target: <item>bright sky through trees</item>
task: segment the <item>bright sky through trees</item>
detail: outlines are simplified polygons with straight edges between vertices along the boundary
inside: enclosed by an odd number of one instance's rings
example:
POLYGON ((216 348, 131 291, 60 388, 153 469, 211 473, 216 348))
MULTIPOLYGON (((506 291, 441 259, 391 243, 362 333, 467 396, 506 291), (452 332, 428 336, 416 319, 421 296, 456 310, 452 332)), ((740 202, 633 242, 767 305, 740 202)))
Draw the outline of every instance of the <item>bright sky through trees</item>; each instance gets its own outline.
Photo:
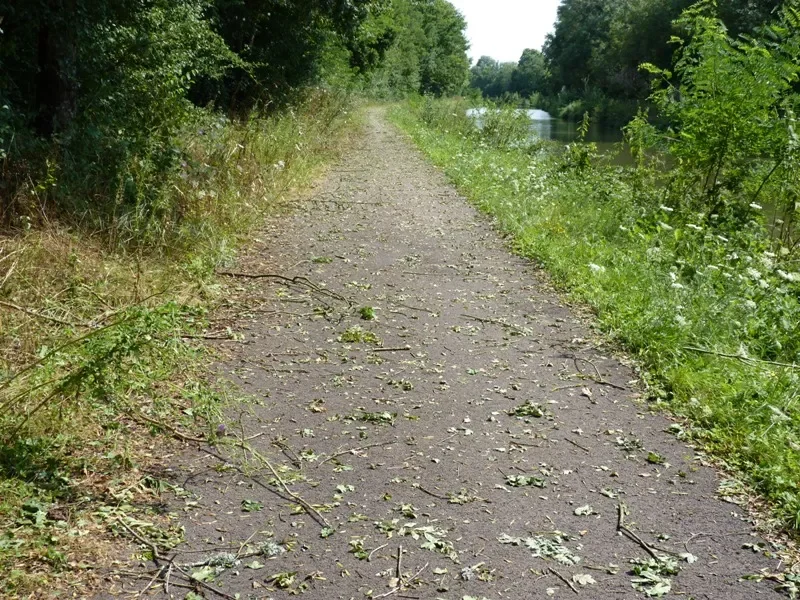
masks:
POLYGON ((556 19, 557 10, 560 0, 449 0, 465 17, 468 24, 467 35, 471 43, 470 56, 474 62, 483 55, 488 55, 502 62, 517 62, 525 48, 541 49, 547 33, 551 32, 556 19))

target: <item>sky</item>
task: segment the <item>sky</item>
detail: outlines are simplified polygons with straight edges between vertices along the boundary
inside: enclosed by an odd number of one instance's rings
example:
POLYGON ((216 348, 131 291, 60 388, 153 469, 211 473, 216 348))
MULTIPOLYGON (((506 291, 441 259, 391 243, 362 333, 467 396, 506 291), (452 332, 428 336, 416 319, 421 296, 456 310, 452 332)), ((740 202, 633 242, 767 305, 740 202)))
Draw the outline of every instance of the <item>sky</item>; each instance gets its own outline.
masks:
POLYGON ((482 55, 488 55, 502 62, 517 62, 525 48, 541 49, 547 33, 551 32, 556 19, 556 12, 561 0, 449 0, 465 17, 468 24, 467 35, 471 44, 469 54, 474 64, 482 55))

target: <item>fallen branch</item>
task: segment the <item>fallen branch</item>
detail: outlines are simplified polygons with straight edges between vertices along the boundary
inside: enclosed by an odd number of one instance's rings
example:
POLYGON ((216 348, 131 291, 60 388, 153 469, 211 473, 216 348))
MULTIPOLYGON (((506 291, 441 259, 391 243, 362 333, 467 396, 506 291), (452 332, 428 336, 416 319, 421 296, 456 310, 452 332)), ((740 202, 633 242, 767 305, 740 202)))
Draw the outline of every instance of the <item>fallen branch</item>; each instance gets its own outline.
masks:
POLYGON ((0 306, 15 310, 36 318, 75 328, 87 328, 92 326, 88 323, 79 323, 68 321, 47 315, 28 308, 24 307, 8 302, 0 301, 0 306))
POLYGON ((408 305, 398 302, 392 302, 392 304, 406 308, 410 310, 427 313, 433 316, 438 316, 438 313, 425 308, 416 307, 408 305))
POLYGON ((304 508, 309 514, 314 515, 328 528, 333 528, 325 517, 309 503, 300 496, 291 490, 268 459, 252 448, 240 441, 239 444, 242 449, 249 452, 268 468, 285 492, 288 495, 304 508))
POLYGON ((785 368, 800 369, 800 365, 792 363, 779 362, 753 358, 734 354, 725 353, 703 348, 688 346, 684 346, 683 349, 704 354, 712 355, 724 358, 739 360, 745 363, 749 363, 766 364, 785 368))
POLYGON ((552 567, 549 567, 548 570, 555 575, 562 581, 569 586, 574 593, 579 594, 577 588, 575 588, 574 584, 565 577, 562 574, 552 567))
POLYGON ((170 431, 174 437, 184 441, 189 441, 202 443, 206 443, 208 440, 201 438, 191 436, 184 434, 169 424, 157 420, 147 416, 140 412, 135 413, 129 412, 130 416, 135 419, 140 419, 146 422, 170 431))
POLYGON ((126 530, 137 540, 149 548, 152 552, 154 561, 157 563, 164 559, 160 555, 158 548, 153 542, 143 537, 119 518, 115 521, 126 530))
POLYGON ((276 274, 264 273, 266 274, 256 274, 228 271, 217 271, 218 275, 237 278, 254 279, 273 279, 287 284, 302 285, 319 294, 344 302, 350 306, 354 305, 351 301, 342 295, 317 285, 310 281, 307 277, 303 276, 288 277, 276 274))
POLYGON ((681 554, 671 551, 656 547, 649 544, 626 526, 624 522, 624 518, 626 506, 621 502, 618 506, 618 518, 617 531, 621 533, 642 547, 653 558, 658 561, 662 561, 664 557, 656 552, 656 549, 664 554, 668 554, 679 557, 681 554))

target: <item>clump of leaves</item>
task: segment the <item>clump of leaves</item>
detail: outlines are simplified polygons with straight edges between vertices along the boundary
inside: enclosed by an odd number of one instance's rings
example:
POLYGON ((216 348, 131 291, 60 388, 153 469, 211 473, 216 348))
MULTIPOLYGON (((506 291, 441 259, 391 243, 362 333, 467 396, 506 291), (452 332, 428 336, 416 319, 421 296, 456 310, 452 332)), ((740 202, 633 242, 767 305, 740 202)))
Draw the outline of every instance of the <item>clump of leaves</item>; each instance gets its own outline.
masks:
POLYGON ((436 552, 448 557, 454 562, 458 563, 458 554, 455 550, 452 542, 446 540, 447 535, 447 531, 433 525, 425 525, 421 526, 414 523, 409 523, 400 528, 398 535, 407 536, 415 540, 421 540, 421 548, 429 551, 436 552))
POLYGON ((506 483, 512 487, 524 487, 529 486, 541 488, 546 488, 546 481, 542 478, 537 476, 515 475, 506 475, 505 477, 506 483))
POLYGON ((643 445, 640 439, 636 438, 628 438, 620 436, 616 438, 616 445, 621 449, 627 452, 635 452, 642 449, 643 445))
POLYGON ((365 547, 365 538, 361 537, 351 539, 348 543, 349 547, 349 552, 353 554, 357 558, 360 560, 365 560, 369 557, 369 553, 365 547))
POLYGON ((449 558, 454 562, 458 563, 458 554, 455 550, 452 542, 446 539, 447 535, 447 531, 432 524, 424 525, 418 525, 415 521, 401 525, 399 519, 392 519, 374 523, 379 531, 386 534, 390 539, 394 535, 411 537, 413 540, 421 541, 420 548, 434 552, 440 553, 449 558))
POLYGON ((263 510, 263 503, 258 501, 247 499, 241 501, 242 512, 255 512, 263 510))
POLYGON ((359 326, 355 326, 349 328, 339 336, 339 341, 345 343, 365 343, 374 345, 378 345, 382 342, 375 333, 365 330, 359 326))
POLYGON ((658 559, 653 558, 643 559, 635 559, 630 562, 634 565, 633 572, 636 576, 632 581, 633 588, 644 593, 648 597, 663 597, 671 591, 671 581, 669 577, 678 574, 679 568, 676 560, 670 557, 662 556, 658 559))
POLYGON ((279 544, 273 540, 268 540, 260 545, 258 548, 260 554, 268 558, 272 558, 280 555, 287 552, 287 548, 283 545, 279 544))
POLYGON ((577 516, 589 516, 599 514, 589 505, 586 505, 579 507, 574 510, 574 514, 577 516))
POLYGON ((393 424, 396 417, 397 417, 397 413, 391 413, 387 411, 379 412, 372 412, 362 411, 362 413, 356 417, 357 420, 370 423, 383 424, 393 424))
POLYGON ((540 404, 528 400, 523 404, 514 408, 514 409, 508 412, 509 416, 542 418, 547 414, 540 404))
POLYGON ((359 309, 359 313, 362 320, 370 321, 374 320, 376 316, 374 308, 370 306, 364 306, 359 309))
POLYGON ((525 547, 532 551, 534 558, 551 559, 567 566, 572 566, 578 564, 581 558, 575 554, 568 548, 562 544, 570 539, 568 535, 560 532, 556 532, 550 537, 540 536, 536 536, 524 538, 514 537, 504 534, 497 539, 502 544, 507 544, 525 547))
POLYGON ((280 572, 282 573, 277 573, 270 576, 266 579, 267 583, 271 583, 279 588, 284 589, 290 588, 294 583, 298 573, 296 572, 280 572))
POLYGON ((662 456, 654 452, 650 451, 646 459, 648 463, 657 465, 661 465, 665 463, 666 459, 662 456))
POLYGON ((398 380, 390 380, 386 383, 396 388, 401 389, 404 391, 411 391, 414 387, 413 383, 409 381, 404 379, 398 380))
POLYGON ((312 258, 312 262, 316 264, 329 264, 333 262, 333 260, 331 257, 323 256, 318 256, 320 257, 316 257, 312 258))
POLYGON ((463 505, 477 501, 482 500, 481 498, 472 493, 465 489, 461 489, 458 493, 448 493, 448 503, 453 504, 459 505, 463 505))

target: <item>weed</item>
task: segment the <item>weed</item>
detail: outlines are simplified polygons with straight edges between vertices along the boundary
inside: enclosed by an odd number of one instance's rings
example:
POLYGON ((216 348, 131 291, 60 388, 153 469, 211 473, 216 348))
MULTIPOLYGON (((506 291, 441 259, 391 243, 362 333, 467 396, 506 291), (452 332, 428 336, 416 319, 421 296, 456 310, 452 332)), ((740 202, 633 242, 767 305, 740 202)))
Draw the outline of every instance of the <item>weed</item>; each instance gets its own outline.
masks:
POLYGON ((375 345, 379 345, 381 341, 379 337, 375 333, 365 330, 359 326, 355 326, 349 328, 339 336, 339 340, 344 343, 363 343, 375 345))

